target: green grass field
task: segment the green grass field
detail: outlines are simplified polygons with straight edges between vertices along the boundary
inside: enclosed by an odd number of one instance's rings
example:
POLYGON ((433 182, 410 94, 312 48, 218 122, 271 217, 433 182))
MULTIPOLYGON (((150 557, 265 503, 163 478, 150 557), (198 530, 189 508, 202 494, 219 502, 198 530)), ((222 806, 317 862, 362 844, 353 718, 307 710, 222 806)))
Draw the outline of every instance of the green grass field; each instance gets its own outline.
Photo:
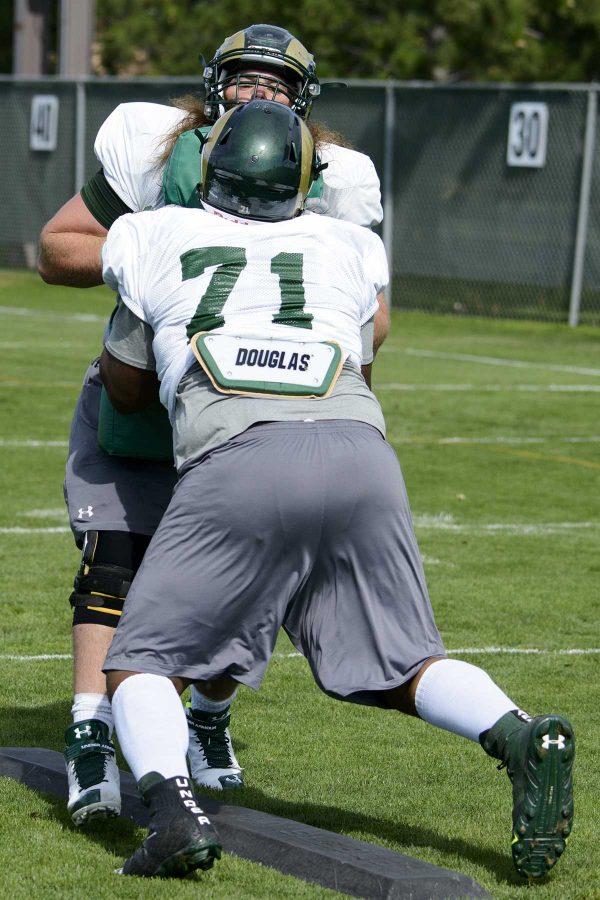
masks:
MULTIPOLYGON (((498 898, 517 898, 532 890, 536 898, 600 897, 599 635, 600 441, 600 330, 521 322, 439 317, 395 312, 391 336, 377 359, 374 380, 404 472, 437 619, 448 649, 485 669, 529 712, 560 711, 571 717, 578 735, 575 827, 566 853, 550 879, 529 889, 513 872, 510 856, 510 785, 479 747, 411 719, 332 701, 317 691, 306 665, 282 637, 260 694, 241 691, 234 710, 234 740, 248 782, 236 802, 376 843, 471 875, 498 898)), ((106 289, 83 291, 47 287, 30 273, 4 272, 0 274, 0 445, 3 501, 0 507, 1 616, 0 744, 61 748, 71 700, 71 661, 30 657, 70 653, 70 615, 67 599, 78 561, 63 508, 62 480, 70 418, 86 364, 97 353, 112 298, 106 289)), ((143 837, 129 822, 100 823, 76 832, 61 802, 0 779, 0 897, 188 898, 315 897, 333 894, 258 865, 228 856, 211 872, 181 883, 120 879, 112 871, 143 837)))

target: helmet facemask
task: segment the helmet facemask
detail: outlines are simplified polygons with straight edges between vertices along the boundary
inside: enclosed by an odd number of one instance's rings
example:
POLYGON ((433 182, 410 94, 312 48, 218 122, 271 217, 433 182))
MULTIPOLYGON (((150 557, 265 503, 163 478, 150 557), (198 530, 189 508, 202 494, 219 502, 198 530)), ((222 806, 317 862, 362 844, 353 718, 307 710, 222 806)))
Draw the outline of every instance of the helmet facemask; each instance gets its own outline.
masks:
POLYGON ((292 74, 290 70, 281 71, 265 66, 255 65, 243 61, 239 64, 227 66, 222 68, 217 87, 219 98, 219 104, 226 110, 241 103, 256 99, 263 99, 279 102, 284 102, 279 98, 282 94, 289 107, 296 110, 302 99, 300 93, 302 86, 300 78, 291 79, 292 74), (233 88, 231 99, 225 99, 226 91, 233 88), (249 96, 244 97, 239 94, 249 92, 249 96), (265 96, 259 96, 264 92, 265 96))
POLYGON ((276 100, 277 93, 285 97, 289 106, 302 118, 307 118, 313 101, 319 96, 320 88, 312 55, 288 32, 275 26, 256 25, 227 38, 204 70, 205 98, 204 112, 209 120, 214 121, 227 110, 239 103, 254 99, 276 100), (255 88, 248 98, 238 96, 241 88, 246 90, 255 88), (260 87, 267 89, 265 98, 256 97, 260 87), (230 88, 234 88, 232 98, 225 100, 225 93, 230 88))

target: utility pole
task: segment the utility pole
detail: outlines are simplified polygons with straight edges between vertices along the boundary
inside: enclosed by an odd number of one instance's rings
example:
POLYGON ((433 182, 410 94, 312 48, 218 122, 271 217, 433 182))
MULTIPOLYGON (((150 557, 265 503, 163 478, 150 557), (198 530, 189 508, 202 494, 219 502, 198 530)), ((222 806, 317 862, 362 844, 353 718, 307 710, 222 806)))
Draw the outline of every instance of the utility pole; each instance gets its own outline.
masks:
POLYGON ((82 76, 90 74, 91 68, 91 52, 95 29, 95 0, 61 0, 60 7, 59 74, 65 76, 82 76))
POLYGON ((49 21, 51 9, 51 0, 14 0, 13 49, 13 74, 18 75, 44 75, 47 71, 47 60, 49 25, 49 21))

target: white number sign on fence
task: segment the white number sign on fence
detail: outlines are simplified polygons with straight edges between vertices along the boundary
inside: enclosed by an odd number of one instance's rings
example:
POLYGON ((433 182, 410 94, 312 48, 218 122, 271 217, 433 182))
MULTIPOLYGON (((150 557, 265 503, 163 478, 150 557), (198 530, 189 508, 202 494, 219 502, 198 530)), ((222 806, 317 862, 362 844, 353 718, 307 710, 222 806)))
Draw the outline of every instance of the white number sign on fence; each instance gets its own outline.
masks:
POLYGON ((30 131, 30 149, 38 151, 55 151, 57 144, 59 101, 58 97, 54 95, 35 95, 32 97, 30 131))
POLYGON ((509 129, 507 151, 507 164, 511 166, 540 168, 545 166, 549 115, 547 104, 538 102, 513 103, 510 110, 509 129))

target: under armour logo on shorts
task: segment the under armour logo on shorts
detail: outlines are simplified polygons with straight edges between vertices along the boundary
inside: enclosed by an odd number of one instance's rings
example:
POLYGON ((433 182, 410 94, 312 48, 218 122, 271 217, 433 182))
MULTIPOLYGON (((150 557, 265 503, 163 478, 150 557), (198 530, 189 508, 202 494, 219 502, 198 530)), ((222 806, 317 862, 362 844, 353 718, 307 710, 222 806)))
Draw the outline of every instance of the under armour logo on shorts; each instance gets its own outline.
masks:
POLYGON ((88 505, 87 509, 79 508, 78 513, 78 519, 82 519, 87 516, 88 519, 91 519, 93 516, 93 505, 88 505))

